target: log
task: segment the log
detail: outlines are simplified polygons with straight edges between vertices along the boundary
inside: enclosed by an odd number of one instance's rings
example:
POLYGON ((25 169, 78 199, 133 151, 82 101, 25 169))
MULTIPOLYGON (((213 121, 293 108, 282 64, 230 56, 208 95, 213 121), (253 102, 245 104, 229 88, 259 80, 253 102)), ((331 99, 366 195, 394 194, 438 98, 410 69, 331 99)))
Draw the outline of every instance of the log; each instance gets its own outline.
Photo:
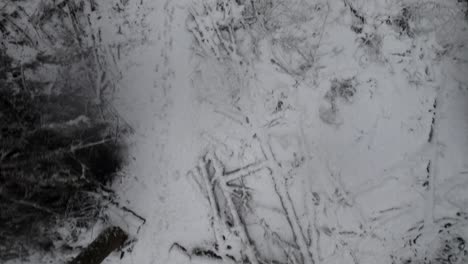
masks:
POLYGON ((68 264, 99 264, 113 251, 122 246, 129 236, 122 229, 118 227, 109 227, 102 232, 97 238, 76 257, 68 264))

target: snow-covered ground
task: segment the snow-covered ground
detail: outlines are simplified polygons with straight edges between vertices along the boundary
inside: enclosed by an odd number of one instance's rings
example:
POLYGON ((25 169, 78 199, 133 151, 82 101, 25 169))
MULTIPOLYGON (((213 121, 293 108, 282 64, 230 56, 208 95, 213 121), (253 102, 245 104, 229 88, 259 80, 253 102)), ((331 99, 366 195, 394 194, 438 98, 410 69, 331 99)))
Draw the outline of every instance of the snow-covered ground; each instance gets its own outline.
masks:
POLYGON ((145 224, 128 219, 115 219, 137 239, 132 251, 112 256, 105 263, 361 263, 468 263, 465 241, 468 237, 468 24, 462 1, 278 0, 257 2, 255 21, 247 23, 248 0, 243 6, 228 0, 218 2, 226 4, 221 11, 209 8, 214 1, 195 1, 143 0, 126 3, 127 26, 122 35, 141 40, 124 51, 118 65, 123 74, 115 104, 119 111, 136 131, 130 141, 130 162, 121 181, 115 184, 122 203, 146 219, 145 224), (234 24, 228 37, 216 31, 213 21, 234 24), (230 20, 222 20, 226 10, 232 11, 230 20))

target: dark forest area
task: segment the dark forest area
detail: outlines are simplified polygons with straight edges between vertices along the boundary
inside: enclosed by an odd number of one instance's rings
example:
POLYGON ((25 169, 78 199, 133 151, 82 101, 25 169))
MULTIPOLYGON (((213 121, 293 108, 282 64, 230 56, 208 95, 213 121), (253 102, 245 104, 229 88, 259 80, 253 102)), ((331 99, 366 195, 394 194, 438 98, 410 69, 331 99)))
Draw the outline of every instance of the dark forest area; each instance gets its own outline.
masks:
POLYGON ((113 55, 100 42, 100 32, 94 32, 91 14, 99 7, 94 1, 9 1, 0 2, 0 262, 12 259, 25 259, 33 252, 76 252, 74 244, 81 234, 103 217, 102 210, 113 200, 114 194, 108 187, 125 162, 123 136, 129 132, 129 127, 125 125, 109 101, 112 96, 115 77, 112 72, 113 55))

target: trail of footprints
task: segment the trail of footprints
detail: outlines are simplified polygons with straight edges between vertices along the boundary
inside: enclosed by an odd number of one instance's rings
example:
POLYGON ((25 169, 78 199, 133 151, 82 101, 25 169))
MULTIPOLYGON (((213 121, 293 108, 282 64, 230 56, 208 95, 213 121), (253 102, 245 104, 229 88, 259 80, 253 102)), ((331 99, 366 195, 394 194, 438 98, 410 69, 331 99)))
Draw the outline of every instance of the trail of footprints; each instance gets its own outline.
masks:
POLYGON ((170 1, 168 0, 164 5, 164 15, 165 13, 163 28, 164 26, 162 38, 157 38, 162 41, 164 44, 161 50, 160 55, 162 59, 162 67, 161 78, 163 82, 162 86, 164 97, 168 96, 169 91, 173 88, 171 83, 175 75, 175 73, 170 64, 170 54, 172 50, 173 46, 172 27, 175 9, 174 7, 170 5, 170 1))

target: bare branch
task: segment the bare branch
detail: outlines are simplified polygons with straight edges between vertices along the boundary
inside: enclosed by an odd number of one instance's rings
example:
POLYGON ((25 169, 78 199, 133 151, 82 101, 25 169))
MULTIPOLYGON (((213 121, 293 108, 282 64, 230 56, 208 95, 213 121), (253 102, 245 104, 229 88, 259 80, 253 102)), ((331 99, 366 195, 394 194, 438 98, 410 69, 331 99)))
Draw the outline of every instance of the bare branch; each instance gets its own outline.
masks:
POLYGON ((298 244, 303 259, 303 263, 308 264, 312 264, 314 263, 312 255, 309 250, 307 243, 293 203, 291 199, 288 191, 286 185, 286 179, 282 175, 282 170, 278 163, 275 161, 273 153, 271 148, 266 139, 261 136, 257 138, 261 141, 260 142, 262 149, 265 155, 272 173, 272 179, 274 183, 276 191, 280 199, 285 212, 292 229, 297 244, 298 244))
POLYGON ((215 175, 219 180, 219 184, 222 191, 224 195, 232 217, 234 222, 234 226, 237 230, 242 241, 246 248, 246 254, 251 264, 259 264, 257 257, 257 253, 248 235, 247 230, 245 226, 238 213, 230 193, 228 189, 227 181, 221 175, 223 171, 222 166, 220 162, 214 155, 210 155, 211 157, 212 164, 215 170, 215 175))
POLYGON ((234 171, 225 173, 223 177, 225 182, 229 182, 242 178, 249 176, 262 170, 265 169, 266 162, 262 161, 250 164, 244 167, 234 171))

